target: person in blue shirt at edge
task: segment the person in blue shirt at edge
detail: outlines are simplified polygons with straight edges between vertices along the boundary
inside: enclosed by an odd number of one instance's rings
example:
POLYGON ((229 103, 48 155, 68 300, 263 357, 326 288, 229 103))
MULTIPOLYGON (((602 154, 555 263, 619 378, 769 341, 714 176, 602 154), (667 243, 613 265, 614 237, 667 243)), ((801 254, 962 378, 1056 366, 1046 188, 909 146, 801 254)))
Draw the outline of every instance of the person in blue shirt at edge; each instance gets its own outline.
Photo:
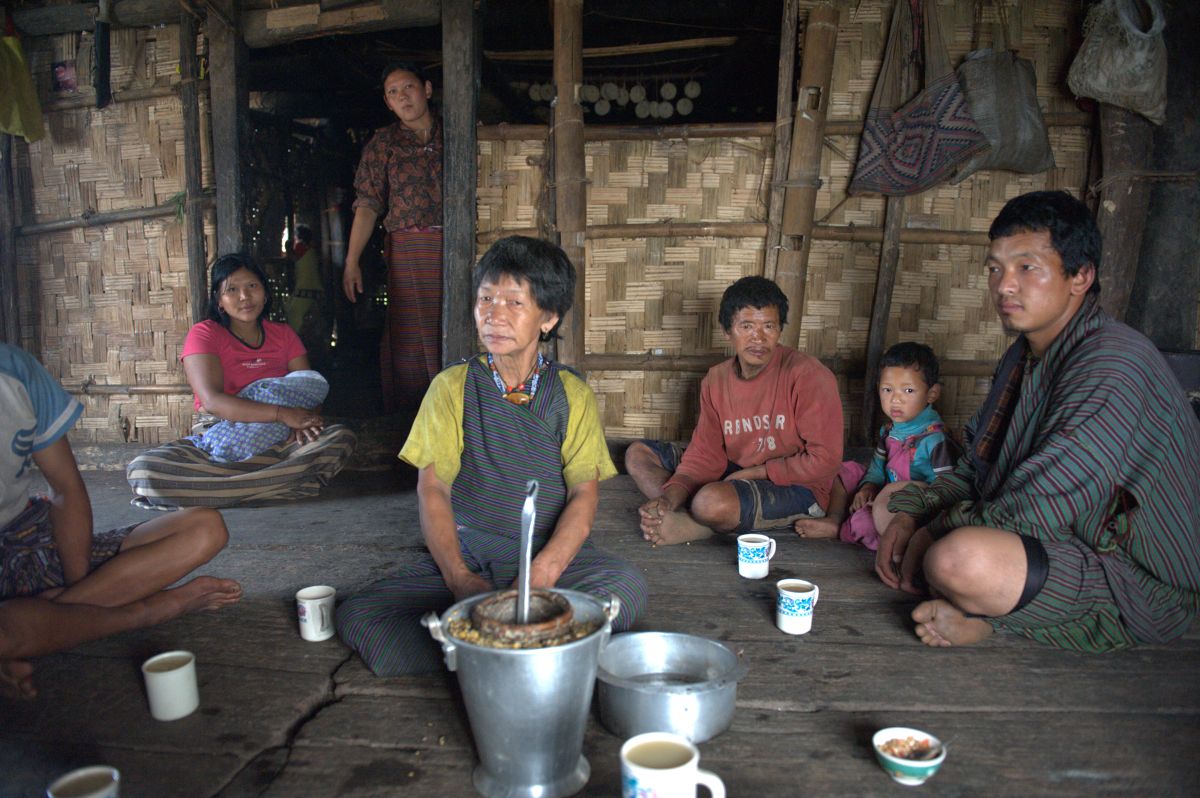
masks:
POLYGON ((192 508, 105 532, 94 533, 91 503, 66 435, 83 409, 32 355, 11 345, 0 343, 0 636, 0 693, 29 699, 36 696, 29 659, 70 648, 111 634, 161 623, 191 611, 220 608, 240 600, 242 588, 235 580, 199 576, 176 588, 166 588, 213 558, 226 544, 229 535, 220 513, 209 508, 192 508), (30 495, 35 465, 49 487, 49 496, 30 495))

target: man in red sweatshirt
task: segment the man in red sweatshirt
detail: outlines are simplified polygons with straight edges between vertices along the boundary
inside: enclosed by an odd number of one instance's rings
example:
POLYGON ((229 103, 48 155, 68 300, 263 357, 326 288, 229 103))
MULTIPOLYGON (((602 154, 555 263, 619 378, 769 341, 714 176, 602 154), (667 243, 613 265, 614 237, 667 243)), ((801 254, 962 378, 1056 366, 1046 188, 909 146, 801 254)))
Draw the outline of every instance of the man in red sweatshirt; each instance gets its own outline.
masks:
POLYGON ((710 369, 701 384, 699 419, 686 451, 673 442, 645 440, 631 444, 624 459, 628 472, 648 500, 639 510, 643 536, 653 544, 672 544, 705 538, 715 533, 739 533, 791 527, 798 517, 823 517, 843 453, 843 413, 835 376, 815 358, 778 343, 787 316, 788 300, 779 287, 767 278, 753 276, 740 279, 723 293, 718 318, 735 355, 710 369))

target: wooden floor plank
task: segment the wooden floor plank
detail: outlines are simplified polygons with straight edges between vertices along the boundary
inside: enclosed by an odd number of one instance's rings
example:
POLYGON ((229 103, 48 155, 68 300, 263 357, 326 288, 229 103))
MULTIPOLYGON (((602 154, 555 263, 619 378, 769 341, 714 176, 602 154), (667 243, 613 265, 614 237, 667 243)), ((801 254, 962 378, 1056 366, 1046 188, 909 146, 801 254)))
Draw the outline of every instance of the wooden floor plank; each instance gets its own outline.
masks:
MULTIPOLYGON (((1185 795, 1200 776, 1200 760, 1178 756, 1178 734, 1200 734, 1200 716, 1181 718, 1155 715, 1049 714, 1032 718, 1025 713, 885 712, 800 712, 739 709, 731 730, 701 745, 701 764, 722 776, 730 796, 855 795, 904 795, 877 766, 869 741, 875 730, 890 725, 913 725, 947 739, 950 754, 941 772, 924 789, 933 795, 1185 795), (1105 748, 1114 737, 1127 741, 1115 750, 1105 748)), ((379 794, 468 795, 474 750, 466 729, 453 720, 453 708, 444 701, 414 702, 409 713, 398 709, 382 712, 368 702, 348 700, 326 708, 297 742, 284 780, 268 795, 293 795, 300 784, 307 784, 314 795, 362 796, 379 794), (396 793, 376 793, 387 782, 396 793)), ((593 772, 582 796, 619 795, 619 740, 592 719, 583 750, 593 772)))
MULTIPOLYGON (((748 662, 731 730, 701 746, 703 765, 724 777, 730 797, 914 795, 880 771, 869 747, 870 733, 885 725, 914 725, 951 740, 948 763, 920 794, 942 796, 1147 796, 1196 794, 1200 764, 1200 628, 1172 644, 1096 656, 1057 651, 1005 633, 972 648, 935 650, 919 644, 908 616, 917 599, 885 588, 872 573, 872 553, 833 541, 806 541, 784 529, 767 580, 738 577, 731 540, 714 539, 678 547, 650 547, 637 530, 638 493, 627 476, 603 483, 594 543, 627 559, 647 576, 650 604, 636 629, 696 634, 728 643, 748 662), (822 587, 812 633, 797 637, 781 634, 773 623, 774 581, 784 576, 809 577, 822 587)), ((34 662, 40 697, 34 703, 0 700, 0 797, 38 795, 54 776, 76 765, 107 761, 123 770, 127 798, 221 798, 337 796, 343 798, 470 796, 476 744, 450 672, 388 679, 375 677, 337 641, 309 644, 297 636, 291 596, 297 588, 327 581, 343 596, 422 553, 415 496, 375 479, 356 498, 353 486, 343 486, 321 499, 271 511, 241 510, 226 514, 233 539, 203 571, 241 579, 247 598, 234 607, 119 636, 34 662), (202 711, 180 721, 159 724, 149 718, 137 666, 148 656, 175 647, 197 652, 202 711)), ((583 796, 619 795, 618 739, 601 728, 593 712, 583 750, 593 769, 583 796)), ((100 529, 147 517, 129 509, 127 488, 120 476, 87 475, 100 529)))

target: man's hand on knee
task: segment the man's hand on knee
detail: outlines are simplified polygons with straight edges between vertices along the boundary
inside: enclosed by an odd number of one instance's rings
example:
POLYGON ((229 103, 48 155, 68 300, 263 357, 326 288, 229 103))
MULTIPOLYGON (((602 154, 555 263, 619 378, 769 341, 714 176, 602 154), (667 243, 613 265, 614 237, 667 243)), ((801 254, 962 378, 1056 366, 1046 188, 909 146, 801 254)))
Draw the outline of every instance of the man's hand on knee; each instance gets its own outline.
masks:
POLYGON ((876 554, 875 570, 882 582, 897 590, 901 587, 901 578, 900 569, 910 540, 916 532, 915 518, 905 513, 896 513, 889 524, 880 535, 879 544, 876 554))
POLYGON ((922 527, 915 532, 909 541, 899 568, 900 582, 900 589, 918 595, 922 595, 927 591, 917 584, 923 574, 923 563, 926 552, 933 542, 932 536, 926 527, 922 527))

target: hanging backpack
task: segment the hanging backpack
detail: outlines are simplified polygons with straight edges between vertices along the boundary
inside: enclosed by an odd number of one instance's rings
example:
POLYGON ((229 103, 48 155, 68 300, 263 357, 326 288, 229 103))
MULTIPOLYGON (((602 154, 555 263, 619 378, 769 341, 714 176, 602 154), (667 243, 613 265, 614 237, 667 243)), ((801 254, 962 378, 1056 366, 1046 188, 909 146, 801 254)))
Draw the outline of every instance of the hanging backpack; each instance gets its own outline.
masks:
POLYGON ((950 64, 932 0, 898 0, 894 11, 883 62, 866 116, 854 174, 849 187, 850 194, 871 193, 899 196, 921 192, 947 180, 959 164, 988 147, 988 140, 970 114, 965 95, 950 64), (903 74, 909 63, 923 60, 924 88, 911 98, 903 96, 903 74))
POLYGON ((1001 18, 1001 49, 981 49, 969 53, 956 71, 972 116, 989 141, 990 147, 974 155, 957 169, 952 182, 958 182, 980 169, 1033 173, 1041 172, 1054 167, 1054 158, 1036 92, 1036 78, 1033 63, 1018 56, 1009 44, 1007 19, 1002 6, 997 9, 1001 18))
POLYGON ((1102 0, 1089 11, 1084 24, 1085 39, 1068 72, 1068 85, 1076 96, 1088 97, 1138 113, 1158 126, 1165 121, 1167 64, 1167 52, 1162 32, 1165 27, 1165 20, 1159 0, 1102 0), (1145 2, 1153 17, 1148 27, 1143 31, 1138 3, 1145 2))

